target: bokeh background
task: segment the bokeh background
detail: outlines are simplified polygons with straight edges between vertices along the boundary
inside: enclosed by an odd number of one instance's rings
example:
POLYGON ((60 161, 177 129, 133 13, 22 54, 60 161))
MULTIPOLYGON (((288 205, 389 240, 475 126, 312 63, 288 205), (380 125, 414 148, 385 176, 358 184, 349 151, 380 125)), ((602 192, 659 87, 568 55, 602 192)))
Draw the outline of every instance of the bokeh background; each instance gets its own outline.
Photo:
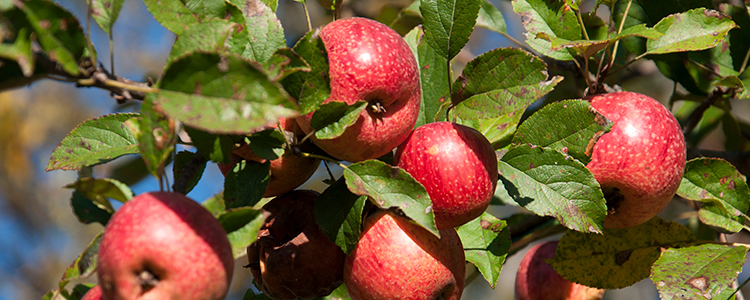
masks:
MULTIPOLYGON (((82 225, 73 215, 69 202, 72 190, 63 188, 67 184, 75 181, 78 174, 72 171, 56 171, 45 173, 44 169, 53 150, 66 134, 82 121, 117 111, 137 111, 139 102, 118 105, 108 92, 94 88, 77 88, 69 83, 41 80, 26 87, 0 92, 0 299, 40 299, 43 294, 55 288, 64 270, 103 227, 98 224, 82 225)), ((115 70, 117 75, 138 81, 159 78, 175 36, 155 21, 142 1, 126 1, 113 32, 115 70)), ((158 182, 147 174, 138 156, 129 156, 92 169, 94 177, 113 177, 130 185, 136 194, 158 190, 158 182)), ((625 89, 645 93, 666 103, 675 85, 660 74, 652 62, 632 64, 629 75, 618 80, 625 89)), ((480 276, 467 285, 463 299, 512 299, 515 272, 523 252, 508 258, 496 288, 492 289, 480 276)), ((279 0, 278 14, 284 27, 290 47, 307 29, 302 4, 291 0, 279 0)), ((475 56, 495 48, 516 46, 503 36, 487 30, 477 29, 466 48, 457 58, 458 67, 475 56)), ((360 15, 374 18, 385 8, 392 10, 408 5, 410 0, 347 0, 342 17, 360 15)), ((201 181, 189 196, 199 202, 221 191, 224 180, 214 164, 210 163, 201 181)), ((630 287, 607 292, 604 299, 659 299, 654 286, 648 279, 630 287)), ((505 16, 509 34, 519 41, 525 40, 518 16, 513 13, 510 1, 492 0, 505 16)), ((110 65, 108 36, 91 21, 90 35, 100 55, 99 59, 106 66, 110 65)), ((230 299, 241 299, 245 289, 251 285, 251 276, 240 266, 245 263, 241 258, 237 263, 230 299)), ((86 0, 59 0, 59 4, 66 8, 86 24, 86 0)), ((307 2, 314 27, 324 24, 332 17, 313 0, 307 2)), ((701 144, 701 148, 722 150, 724 138, 718 129, 701 144)), ((688 210, 684 203, 674 200, 663 217, 678 220, 680 213, 688 210)), ((325 171, 321 170, 305 187, 322 191, 325 171)), ((505 217, 520 210, 506 207, 493 207, 490 212, 499 217, 505 217)), ((746 122, 750 122, 747 104, 738 102, 735 108, 746 122)), ((580 90, 559 88, 573 97, 580 90)), ((589 10, 595 1, 586 1, 582 7, 589 10)), ((598 12, 604 16, 608 13, 605 6, 598 12)), ((747 278, 746 272, 740 275, 740 280, 747 278)), ((84 282, 95 282, 95 278, 89 278, 84 282)), ((737 235, 732 239, 746 239, 737 235)))

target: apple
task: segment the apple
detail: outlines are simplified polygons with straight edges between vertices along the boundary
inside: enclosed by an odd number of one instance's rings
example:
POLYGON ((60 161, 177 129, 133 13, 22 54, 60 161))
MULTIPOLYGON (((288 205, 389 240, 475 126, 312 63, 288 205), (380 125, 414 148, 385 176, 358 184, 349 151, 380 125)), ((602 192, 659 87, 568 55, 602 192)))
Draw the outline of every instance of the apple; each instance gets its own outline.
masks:
MULTIPOLYGON (((283 194, 293 190, 307 181, 315 172, 320 164, 320 160, 301 156, 293 153, 288 150, 281 156, 270 162, 270 181, 262 197, 271 197, 283 194)), ((244 144, 232 152, 232 162, 228 164, 219 163, 218 166, 223 175, 226 175, 234 166, 238 162, 243 159, 250 163, 263 163, 267 160, 259 157, 252 151, 248 145, 244 144)), ((289 143, 296 146, 297 140, 303 138, 304 134, 299 128, 293 118, 283 118, 278 121, 285 132, 289 143)), ((279 128, 276 124, 268 128, 279 128)))
POLYGON ((454 300, 460 299, 464 288, 465 278, 465 258, 462 244, 455 230, 451 228, 439 230, 440 238, 406 218, 381 209, 365 220, 365 228, 355 249, 347 258, 344 270, 344 281, 350 297, 355 300, 403 299, 418 300, 431 300, 435 299, 454 300))
POLYGON ((431 200, 437 228, 441 229, 459 226, 481 215, 487 208, 494 194, 498 178, 498 164, 495 152, 489 141, 479 132, 469 127, 449 122, 434 122, 416 128, 398 148, 394 158, 394 164, 410 173, 414 178, 424 186, 431 200))
POLYGON ((605 290, 595 288, 571 282, 565 279, 561 276, 548 264, 544 261, 554 257, 558 241, 548 241, 539 243, 528 250, 522 259, 517 272, 515 283, 515 300, 587 300, 602 299, 605 290))
POLYGON ((591 159, 587 166, 601 186, 607 201, 608 213, 603 227, 612 228, 622 228, 631 227, 645 222, 658 214, 674 196, 682 179, 686 162, 686 146, 680 125, 670 111, 655 99, 638 93, 628 92, 607 93, 586 98, 598 112, 614 122, 611 131, 603 135, 594 146, 591 159))
MULTIPOLYGON (((415 125, 420 108, 421 94, 418 65, 408 45, 398 33, 386 25, 370 19, 356 17, 333 21, 321 29, 320 35, 328 56, 331 94, 323 103, 338 101, 351 105, 360 100, 368 102, 367 108, 361 112, 356 122, 345 130, 341 136, 330 139, 311 138, 316 145, 335 158, 353 162, 380 157, 397 147, 407 136, 415 125)), ((313 113, 297 117, 297 121, 306 134, 313 130, 310 124, 313 113)))
POLYGON ((128 201, 114 213, 106 226, 99 246, 97 271, 104 298, 109 300, 132 299, 167 299, 202 300, 225 299, 233 274, 233 257, 231 245, 221 224, 205 209, 199 204, 186 196, 177 193, 163 192, 142 193, 128 201))
POLYGON ((261 290, 273 299, 312 299, 327 296, 343 282, 343 267, 346 256, 340 248, 326 237, 315 222, 313 213, 314 201, 320 195, 315 191, 298 190, 276 197, 262 208, 269 214, 258 234, 258 239, 248 247, 248 267, 261 290))
POLYGON ((86 292, 81 299, 82 300, 102 300, 102 291, 100 285, 96 285, 90 289, 86 292))

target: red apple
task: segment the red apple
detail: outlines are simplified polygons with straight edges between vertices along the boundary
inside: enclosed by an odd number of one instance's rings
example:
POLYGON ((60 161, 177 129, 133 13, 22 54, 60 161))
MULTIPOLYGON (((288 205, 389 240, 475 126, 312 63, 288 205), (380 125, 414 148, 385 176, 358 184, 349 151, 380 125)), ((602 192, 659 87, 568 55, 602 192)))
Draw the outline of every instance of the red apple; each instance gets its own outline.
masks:
POLYGON ((185 300, 198 299, 225 299, 233 273, 233 257, 232 250, 225 231, 220 224, 209 212, 196 202, 178 193, 154 192, 141 194, 131 199, 114 213, 106 226, 99 246, 97 272, 104 298, 109 300, 132 299, 181 299, 185 300))
POLYGON ((517 272, 515 284, 515 300, 587 300, 602 299, 605 290, 590 287, 568 281, 561 276, 548 264, 544 261, 554 257, 558 241, 550 241, 540 243, 530 248, 523 258, 517 272))
POLYGON ((85 293, 81 300, 102 300, 102 291, 100 285, 95 285, 95 286, 88 290, 86 294, 85 293))
POLYGON ((341 249, 324 235, 315 222, 313 213, 314 203, 319 194, 312 191, 297 190, 277 197, 262 208, 269 214, 258 234, 258 239, 248 247, 249 268, 260 289, 270 297, 277 300, 288 299, 311 299, 327 296, 343 282, 343 267, 346 256, 341 249))
POLYGON ((633 92, 617 92, 608 94, 596 95, 588 98, 593 108, 615 123, 610 132, 603 135, 594 146, 591 159, 587 166, 601 186, 607 201, 608 213, 603 227, 612 228, 622 228, 631 227, 645 222, 658 214, 669 202, 677 191, 682 178, 686 162, 686 146, 680 125, 670 111, 653 98, 633 92))
POLYGON ((498 166, 497 157, 489 141, 479 132, 469 127, 449 122, 437 122, 420 126, 398 147, 393 163, 404 169, 423 185, 431 199, 437 228, 441 229, 459 226, 481 215, 489 205, 494 193, 498 178, 498 166))
MULTIPOLYGON (((287 150, 282 156, 270 162, 270 181, 262 197, 270 197, 280 195, 293 190, 307 181, 315 172, 320 164, 320 160, 297 155, 287 150)), ((252 151, 248 145, 243 145, 232 152, 232 162, 229 164, 218 163, 218 167, 225 176, 234 166, 238 162, 243 159, 251 163, 264 163, 267 159, 260 158, 252 151)), ((301 131, 293 118, 281 119, 278 121, 293 145, 300 139, 304 137, 304 132, 301 131)), ((279 128, 275 125, 268 128, 279 128)))
POLYGON ((439 230, 441 238, 435 236, 425 229, 411 222, 407 218, 395 215, 386 211, 379 211, 366 219, 364 229, 357 246, 347 259, 344 270, 344 281, 350 296, 354 300, 404 299, 417 300, 431 300, 436 299, 455 300, 460 299, 464 288, 465 258, 461 242, 454 228, 439 230))
MULTIPOLYGON (((356 123, 346 129, 341 136, 331 139, 318 139, 313 136, 312 141, 323 150, 338 159, 355 162, 380 157, 392 150, 403 141, 415 125, 420 107, 421 94, 418 65, 408 45, 398 33, 386 25, 373 20, 362 18, 349 18, 334 21, 325 26, 319 33, 328 54, 331 94, 323 103, 337 101, 352 104, 360 100, 368 102, 368 107, 362 111, 356 123)), ((313 129, 310 124, 313 113, 297 117, 297 121, 307 134, 313 129)))

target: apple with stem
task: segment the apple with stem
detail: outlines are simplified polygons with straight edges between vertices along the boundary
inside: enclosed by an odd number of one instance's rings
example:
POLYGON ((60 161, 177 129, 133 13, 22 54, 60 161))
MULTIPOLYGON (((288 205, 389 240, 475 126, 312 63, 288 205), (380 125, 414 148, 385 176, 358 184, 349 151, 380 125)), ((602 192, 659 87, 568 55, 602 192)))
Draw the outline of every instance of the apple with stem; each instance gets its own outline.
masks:
POLYGON ((431 200, 437 228, 441 229, 459 226, 481 215, 489 205, 495 190, 498 178, 498 164, 495 152, 489 141, 479 132, 470 127, 448 122, 434 122, 416 128, 396 151, 394 164, 410 173, 414 178, 424 186, 431 200))
MULTIPOLYGON (((354 162, 380 157, 397 147, 407 136, 416 123, 420 108, 421 94, 418 65, 409 46, 399 34, 388 26, 370 19, 356 17, 333 21, 321 29, 320 35, 328 55, 331 94, 323 103, 338 101, 351 105, 360 100, 368 102, 367 108, 362 111, 355 123, 347 128, 341 136, 330 139, 319 139, 312 135, 311 139, 320 148, 337 159, 354 162)), ((297 117, 297 121, 305 133, 309 133, 314 129, 310 125, 313 113, 297 117)))
POLYGON ((628 92, 616 92, 608 94, 595 95, 587 98, 595 109, 614 123, 611 131, 601 136, 593 148, 591 159, 587 166, 601 186, 607 201, 608 213, 604 223, 605 228, 624 228, 642 224, 657 215, 671 200, 679 187, 686 164, 686 145, 680 125, 670 111, 655 99, 638 93, 628 92))
MULTIPOLYGON (((320 164, 320 159, 304 157, 295 153, 287 149, 282 156, 270 161, 270 180, 262 197, 271 197, 280 195, 293 190, 307 181, 315 172, 320 164)), ((241 160, 245 160, 249 163, 265 163, 267 160, 256 155, 246 143, 232 152, 232 162, 229 164, 218 163, 218 167, 224 176, 241 160)), ((283 130, 287 139, 287 143, 293 147, 304 147, 301 145, 297 145, 297 141, 303 138, 304 134, 296 123, 293 118, 280 118, 279 124, 283 130)), ((268 128, 279 128, 276 124, 268 128)))
POLYGON ((104 298, 109 300, 132 299, 167 299, 202 300, 225 299, 233 274, 233 259, 232 249, 224 229, 214 216, 199 204, 186 196, 177 193, 163 192, 152 192, 138 195, 127 202, 113 214, 105 228, 98 251, 97 274, 104 298))
POLYGON ((571 282, 565 279, 556 272, 545 260, 553 258, 557 247, 558 241, 547 241, 536 244, 528 250, 522 259, 517 272, 515 283, 515 300, 589 300, 602 299, 605 290, 595 288, 571 282))
POLYGON ((261 290, 273 299, 312 299, 327 296, 343 282, 343 267, 346 256, 340 248, 326 237, 316 224, 313 213, 314 202, 320 194, 314 191, 298 190, 278 196, 263 207, 268 215, 258 234, 258 239, 248 247, 247 254, 249 262, 248 267, 261 290))
POLYGON ((440 238, 406 218, 389 211, 380 210, 367 218, 358 244, 353 252, 347 257, 344 272, 344 281, 350 297, 355 300, 405 299, 420 300, 431 300, 436 299, 455 300, 460 299, 464 288, 465 258, 462 244, 458 235, 453 228, 439 230, 440 238))

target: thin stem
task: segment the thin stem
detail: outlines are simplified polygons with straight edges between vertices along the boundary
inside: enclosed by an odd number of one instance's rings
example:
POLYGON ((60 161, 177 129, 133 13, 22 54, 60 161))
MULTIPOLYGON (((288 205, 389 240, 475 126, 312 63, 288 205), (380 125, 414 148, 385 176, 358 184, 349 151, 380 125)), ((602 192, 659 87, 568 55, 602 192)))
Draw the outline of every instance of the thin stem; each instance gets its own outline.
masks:
POLYGON ((743 61, 742 66, 739 72, 741 74, 743 73, 745 69, 748 62, 748 60, 750 57, 750 47, 747 51, 743 61))
POLYGON ((535 51, 527 46, 527 45, 517 40, 508 34, 506 33, 500 33, 512 42, 519 46, 521 48, 530 53, 535 54, 535 51))
MULTIPOLYGON (((622 32, 624 25, 624 23, 627 17, 632 4, 632 0, 629 0, 627 5, 617 33, 618 35, 622 32)), ((620 40, 617 40, 614 45, 613 48, 612 53, 612 57, 610 63, 610 68, 613 66, 615 61, 617 50, 618 49, 620 40)))
POLYGON ((576 16, 581 27, 584 35, 584 37, 587 41, 590 40, 589 35, 588 37, 587 31, 585 27, 585 25, 582 19, 580 11, 576 11, 576 16))
POLYGON ((732 295, 736 295, 736 298, 734 299, 740 300, 744 300, 744 297, 741 292, 741 289, 750 282, 750 277, 748 277, 743 283, 736 287, 735 286, 736 282, 737 283, 736 279, 735 282, 733 284, 732 288, 735 288, 735 292, 731 295, 730 295, 728 299, 731 299, 732 295))
POLYGON ((112 31, 113 29, 114 28, 110 27, 109 41, 110 59, 110 64, 111 74, 114 75, 115 75, 115 71, 114 54, 114 48, 112 31))
POLYGON ((321 159, 321 160, 330 162, 336 164, 340 167, 344 169, 348 169, 348 167, 339 161, 329 157, 310 153, 305 152, 302 152, 299 154, 303 157, 321 159))
MULTIPOLYGON (((311 31, 312 29, 310 17, 308 9, 305 1, 302 2, 305 14, 308 27, 308 31, 311 31)), ((334 17, 335 19, 335 16, 334 17)))

